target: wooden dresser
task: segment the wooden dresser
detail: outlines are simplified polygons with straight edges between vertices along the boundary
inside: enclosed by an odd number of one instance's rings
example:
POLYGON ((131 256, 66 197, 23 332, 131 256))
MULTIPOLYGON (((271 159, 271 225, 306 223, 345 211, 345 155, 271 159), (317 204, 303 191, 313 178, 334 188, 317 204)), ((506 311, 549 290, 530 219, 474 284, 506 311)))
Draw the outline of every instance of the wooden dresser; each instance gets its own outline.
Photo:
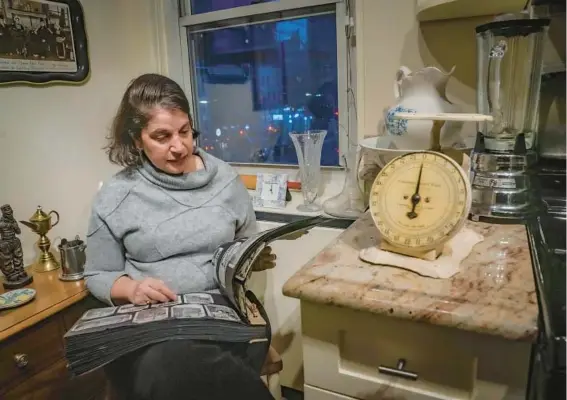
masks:
MULTIPOLYGON (((7 310, 0 310, 0 400, 28 400, 32 399, 51 400, 69 399, 76 400, 103 399, 106 385, 102 370, 73 379, 67 370, 64 349, 63 335, 82 314, 87 309, 100 306, 100 303, 88 294, 83 281, 73 282, 63 282, 58 279, 59 270, 45 273, 27 272, 33 274, 34 282, 29 286, 37 291, 35 299, 31 302, 18 308, 7 310)), ((5 291, 0 287, 0 294, 5 291)))

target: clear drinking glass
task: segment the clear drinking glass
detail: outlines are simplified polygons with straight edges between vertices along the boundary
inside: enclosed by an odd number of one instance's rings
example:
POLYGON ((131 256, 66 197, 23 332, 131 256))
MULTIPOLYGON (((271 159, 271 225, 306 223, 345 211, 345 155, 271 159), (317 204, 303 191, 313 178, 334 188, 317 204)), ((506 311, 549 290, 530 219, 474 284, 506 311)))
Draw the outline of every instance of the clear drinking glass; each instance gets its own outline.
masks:
POLYGON ((303 133, 293 132, 289 134, 295 148, 297 155, 301 178, 301 184, 304 203, 298 206, 297 210, 305 212, 315 212, 321 210, 321 206, 315 203, 319 191, 321 179, 320 166, 322 147, 327 130, 309 130, 303 133))

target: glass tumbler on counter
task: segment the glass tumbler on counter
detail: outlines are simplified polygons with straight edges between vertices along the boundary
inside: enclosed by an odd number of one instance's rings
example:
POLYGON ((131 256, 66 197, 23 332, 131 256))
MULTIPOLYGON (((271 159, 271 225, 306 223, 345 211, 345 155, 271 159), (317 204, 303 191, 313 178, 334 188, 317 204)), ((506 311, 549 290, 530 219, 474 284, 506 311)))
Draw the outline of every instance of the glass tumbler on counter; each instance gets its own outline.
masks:
POLYGON ((322 210, 321 206, 315 203, 319 193, 321 178, 321 156, 322 148, 327 131, 325 130, 309 130, 303 133, 295 132, 289 133, 296 151, 300 170, 302 194, 305 202, 297 207, 297 211, 308 212, 316 212, 322 210))

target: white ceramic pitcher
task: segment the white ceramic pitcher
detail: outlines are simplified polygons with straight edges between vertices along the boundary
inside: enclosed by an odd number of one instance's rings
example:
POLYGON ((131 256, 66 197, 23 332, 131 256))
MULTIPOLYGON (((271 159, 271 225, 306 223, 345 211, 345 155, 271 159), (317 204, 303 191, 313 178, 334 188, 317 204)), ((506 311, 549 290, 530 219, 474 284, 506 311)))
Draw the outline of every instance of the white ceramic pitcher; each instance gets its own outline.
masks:
MULTIPOLYGON (((461 109, 446 98, 446 86, 455 69, 454 65, 447 74, 436 67, 426 67, 414 72, 407 67, 403 66, 398 69, 394 86, 394 91, 396 102, 394 106, 386 110, 384 114, 383 134, 392 135, 395 148, 401 149, 422 150, 428 149, 430 145, 430 140, 429 136, 433 122, 428 120, 397 120, 392 117, 395 112, 423 113, 435 114, 440 113, 459 113, 461 109)), ((441 131, 441 147, 450 147, 461 141, 460 134, 463 122, 459 121, 447 121, 441 131)))

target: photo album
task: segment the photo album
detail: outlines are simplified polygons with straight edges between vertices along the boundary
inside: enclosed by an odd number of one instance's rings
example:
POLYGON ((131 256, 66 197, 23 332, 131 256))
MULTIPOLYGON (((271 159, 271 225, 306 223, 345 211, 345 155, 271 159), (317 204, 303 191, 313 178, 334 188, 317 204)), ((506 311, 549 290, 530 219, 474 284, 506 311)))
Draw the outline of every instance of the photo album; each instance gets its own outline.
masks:
POLYGON ((295 236, 333 219, 323 216, 316 216, 303 219, 241 239, 221 245, 215 252, 212 260, 220 293, 190 293, 179 295, 175 301, 145 305, 128 304, 119 306, 91 309, 85 312, 64 336, 66 356, 69 370, 75 375, 81 375, 103 366, 124 355, 146 346, 168 340, 194 340, 230 343, 248 363, 259 372, 264 362, 271 341, 271 331, 268 318, 262 305, 251 291, 247 289, 247 281, 251 274, 253 265, 264 248, 273 241, 295 236))

